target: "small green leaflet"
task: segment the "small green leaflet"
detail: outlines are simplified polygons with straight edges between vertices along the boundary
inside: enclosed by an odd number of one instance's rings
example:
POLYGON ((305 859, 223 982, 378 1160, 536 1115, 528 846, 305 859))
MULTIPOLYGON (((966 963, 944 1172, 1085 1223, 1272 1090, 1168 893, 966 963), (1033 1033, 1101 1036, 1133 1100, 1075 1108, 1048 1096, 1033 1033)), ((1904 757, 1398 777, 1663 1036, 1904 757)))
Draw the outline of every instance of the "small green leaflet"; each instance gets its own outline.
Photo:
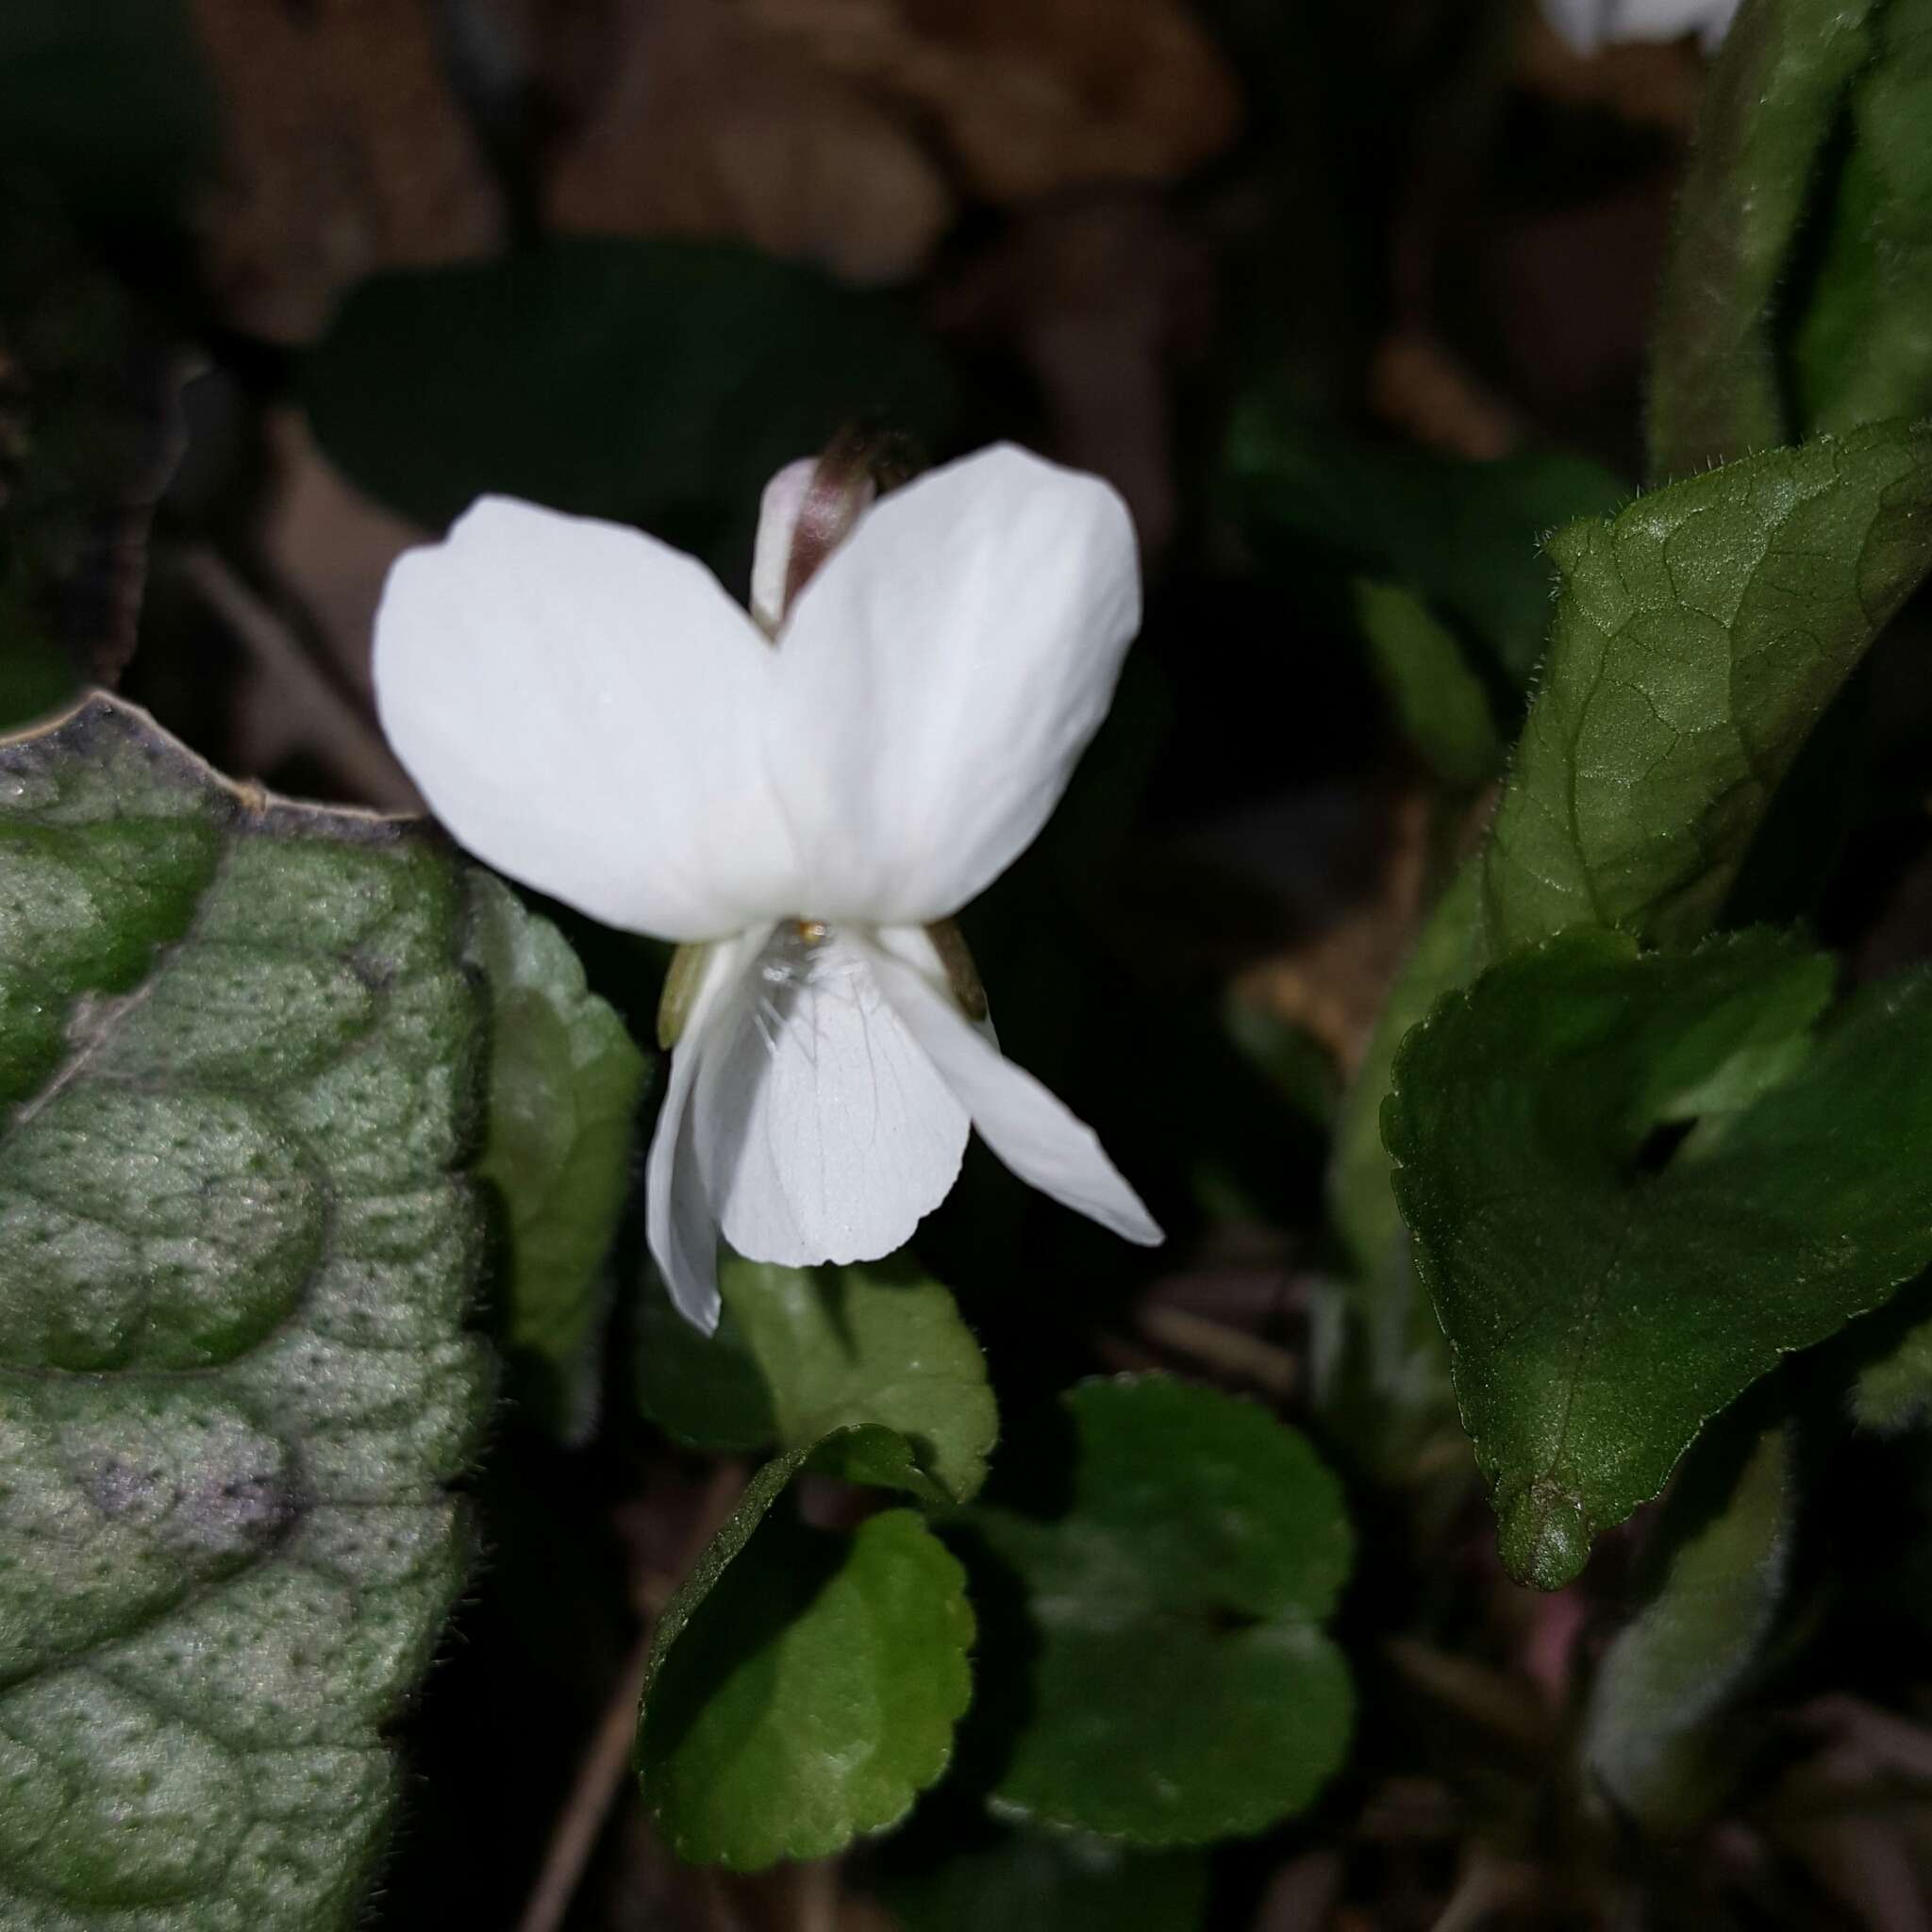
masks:
MULTIPOLYGON (((783 1859, 828 1856, 859 1834, 894 1824, 949 1762, 955 1727, 972 1695, 968 1657, 974 1632, 962 1569, 912 1508, 895 1508, 867 1518, 848 1539, 811 1529, 773 1507, 813 1453, 800 1448, 767 1464, 661 1620, 644 1689, 635 1760, 646 1801, 672 1848, 683 1858, 751 1871, 783 1859)), ((837 1436, 818 1447, 836 1456, 846 1446, 837 1436)))
POLYGON ((475 1447, 492 1378, 482 1344, 462 1326, 483 1250, 479 1206, 457 1170, 470 1144, 484 1039, 477 1000, 459 961, 462 901, 455 865, 439 848, 387 821, 286 806, 228 789, 135 710, 98 697, 41 735, 0 741, 0 1454, 9 1492, 0 1537, 0 1915, 9 1925, 192 1932, 329 1932, 353 1921, 387 1832, 398 1778, 381 1732, 423 1674, 463 1571, 466 1538, 447 1485, 475 1447))
POLYGON ((700 1337, 675 1313, 658 1283, 648 1283, 639 1347, 639 1390, 646 1410, 692 1445, 719 1450, 808 1449, 835 1432, 871 1424, 896 1434, 929 1477, 927 1501, 968 1502, 982 1484, 999 1424, 983 1356, 947 1290, 899 1260, 846 1268, 790 1269, 726 1255, 721 1259, 720 1289, 725 1310, 715 1337, 700 1337))
POLYGON ((601 1330, 609 1299, 603 1266, 625 1207, 631 1171, 636 1113, 650 1067, 613 1009, 588 990, 582 966, 563 936, 489 874, 468 874, 469 958, 482 973, 491 1001, 491 1046, 486 1142, 475 1172, 497 1190, 504 1205, 503 1341, 526 1385, 523 1392, 547 1425, 566 1441, 581 1441, 594 1423, 599 1384, 601 1330))
POLYGON ((1932 1257, 1932 1084, 1922 1076, 1932 1048, 1932 976, 1919 974, 1861 993, 1813 1031, 1830 987, 1830 962, 1764 932, 1712 941, 1690 956, 1642 956, 1628 937, 1589 929, 1517 952, 1439 1007, 1405 1041, 1383 1118, 1399 1203, 1452 1353, 1457 1401, 1498 1516, 1504 1563, 1517 1579, 1555 1589, 1581 1571, 1592 1536, 1655 1495, 1700 1427, 1790 1350, 1810 1345, 1882 1302, 1932 1257), (1657 1131, 1690 1126, 1689 1137, 1657 1169, 1657 1131))
POLYGON ((1005 1814, 1155 1846, 1198 1843, 1263 1830, 1305 1807, 1340 1764, 1350 1734, 1354 1699, 1343 1656, 1321 1629, 1349 1573, 1353 1544, 1339 1485, 1305 1441, 1257 1405, 1158 1376, 1082 1384, 1063 1399, 1075 1441, 1070 1502, 1053 1520, 981 1506, 965 1517, 963 1547, 1021 1582, 1037 1642, 1022 1719, 992 1797, 1005 1814))

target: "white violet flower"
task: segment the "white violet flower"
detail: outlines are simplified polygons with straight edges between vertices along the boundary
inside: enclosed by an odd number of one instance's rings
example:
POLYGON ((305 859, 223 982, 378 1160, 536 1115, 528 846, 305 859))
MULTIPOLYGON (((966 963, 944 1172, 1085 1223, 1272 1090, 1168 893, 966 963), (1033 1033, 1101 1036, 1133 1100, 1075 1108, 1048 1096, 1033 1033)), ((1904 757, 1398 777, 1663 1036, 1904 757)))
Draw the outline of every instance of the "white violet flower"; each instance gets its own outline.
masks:
POLYGON ((1724 39, 1740 0, 1541 0, 1542 12, 1551 28, 1576 53, 1589 57, 1605 44, 1622 42, 1671 42, 1695 31, 1707 54, 1715 51, 1724 39))
POLYGON ((871 507, 786 608, 792 542, 812 465, 791 465, 767 488, 754 572, 754 621, 697 561, 636 530, 490 496, 463 514, 443 542, 408 552, 391 570, 375 624, 375 678, 384 730, 430 806, 460 842, 502 872, 613 926, 705 948, 695 955, 647 1173, 648 1243, 679 1309, 704 1329, 716 1325, 718 1234, 747 1257, 792 1265, 875 1258, 899 1246, 954 1186, 971 1124, 1015 1174, 1129 1240, 1152 1245, 1161 1233, 1089 1128, 1001 1051, 952 988, 941 924, 991 883, 1038 835, 1103 717, 1141 615, 1137 544, 1126 507, 1107 484, 1002 445, 926 475, 871 507))

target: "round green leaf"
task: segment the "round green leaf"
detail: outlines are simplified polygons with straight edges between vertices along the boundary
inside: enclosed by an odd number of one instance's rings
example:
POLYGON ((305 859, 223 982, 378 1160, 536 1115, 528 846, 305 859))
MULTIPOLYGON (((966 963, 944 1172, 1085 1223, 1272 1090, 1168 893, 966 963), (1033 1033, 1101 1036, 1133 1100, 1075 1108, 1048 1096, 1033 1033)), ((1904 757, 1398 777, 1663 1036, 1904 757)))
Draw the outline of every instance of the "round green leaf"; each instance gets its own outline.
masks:
POLYGON ((894 1509, 869 1518, 849 1540, 812 1530, 783 1515, 758 1521, 799 1459, 788 1458, 741 1509, 741 1520, 722 1536, 723 1559, 708 1568, 701 1597, 667 1619, 645 1693, 637 1763, 646 1799, 670 1846, 683 1858, 745 1870, 833 1853, 858 1835, 894 1824, 948 1763, 955 1726, 970 1701, 974 1622, 961 1568, 913 1510, 894 1509))
POLYGON ((1352 1692, 1344 1658, 1320 1629, 1348 1573, 1353 1544, 1339 1485, 1303 1438, 1255 1405, 1158 1376, 1085 1384, 1065 1398, 1076 1440, 1072 1497, 1065 1513, 1048 1522, 1008 1509, 975 1508, 968 1519, 974 1535, 1024 1583, 1038 1645, 1025 1716, 994 1792, 996 1806, 1012 1814, 1159 1846, 1260 1831, 1306 1806, 1341 1760, 1352 1723, 1352 1692))

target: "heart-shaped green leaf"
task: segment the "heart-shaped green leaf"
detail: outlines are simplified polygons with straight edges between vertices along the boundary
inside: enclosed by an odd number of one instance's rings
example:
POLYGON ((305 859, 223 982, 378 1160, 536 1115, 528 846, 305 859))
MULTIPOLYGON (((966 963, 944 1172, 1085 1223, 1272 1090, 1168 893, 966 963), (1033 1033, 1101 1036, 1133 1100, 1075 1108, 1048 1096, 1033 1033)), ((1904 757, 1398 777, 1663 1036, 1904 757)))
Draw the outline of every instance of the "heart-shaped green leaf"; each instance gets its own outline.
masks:
POLYGON ((955 1726, 972 1696, 968 1657, 974 1631, 962 1569, 913 1509, 897 1508, 869 1517, 849 1539, 811 1529, 772 1507, 811 1452, 800 1449, 767 1465, 662 1619, 645 1687, 636 1760, 645 1798, 668 1842, 682 1858, 744 1870, 836 1852, 858 1835, 894 1824, 949 1761, 955 1726))
POLYGON ((1807 1030, 1829 992, 1830 962, 1760 932, 1712 942, 1690 956, 1641 956, 1630 939, 1592 929, 1518 953, 1446 1001, 1405 1041, 1384 1118, 1399 1202, 1452 1352, 1459 1407, 1499 1518, 1504 1562, 1518 1579, 1557 1588, 1581 1570, 1592 1536, 1656 1494, 1699 1427, 1777 1361, 1881 1303, 1932 1257, 1932 1084, 1922 1076, 1932 1043, 1932 976, 1919 975, 1859 995, 1813 1040, 1807 1030), (1656 1133, 1696 1126, 1657 1172, 1656 1133))
MULTIPOLYGON (((901 1263, 800 1271, 725 1256, 719 1273, 724 1313, 715 1337, 699 1337, 654 1287, 641 1326, 639 1374, 642 1404, 658 1420, 695 1446, 721 1450, 807 1449, 838 1432, 872 1424, 903 1437, 939 1491, 927 1499, 963 1502, 978 1491, 997 1432, 997 1415, 983 1356, 946 1289, 901 1263)), ((874 1480, 855 1469, 853 1480, 874 1480)))
POLYGON ((1353 1544, 1339 1486, 1304 1439, 1255 1405, 1158 1376, 1080 1385, 1064 1399, 1075 1438, 1071 1497, 1064 1513, 1046 1521, 1005 1508, 976 1507, 968 1518, 972 1535, 1024 1584, 1037 1642, 1025 1713, 994 1790, 995 1804, 1011 1814, 1160 1847, 1260 1831, 1305 1807, 1341 1762, 1350 1732, 1353 1695, 1342 1654, 1320 1629, 1347 1576, 1353 1544))
POLYGON ((1332 1190, 1335 1217, 1365 1274, 1381 1267, 1398 1232, 1379 1138, 1379 1111, 1401 1038, 1437 998, 1509 948, 1579 924, 1610 924, 1657 941, 1693 941, 1716 923, 1778 786, 1816 724, 1886 622, 1932 565, 1932 426, 1888 425, 1750 458, 1647 494, 1611 520, 1571 525, 1549 544, 1561 575, 1549 653, 1489 841, 1446 894, 1393 991, 1341 1112, 1332 1190))
POLYGON ((582 1440, 594 1423, 600 1375, 600 1335, 609 1298, 603 1266, 625 1203, 630 1177, 636 1112, 650 1066, 614 1010, 588 990, 582 966, 562 935, 491 875, 474 871, 468 875, 470 958, 483 974, 490 996, 491 1038, 487 1140, 475 1172, 498 1190, 505 1208, 503 1275, 504 1340, 527 1384, 525 1396, 550 1427, 569 1441, 582 1440))
POLYGON ((465 1149, 483 1035, 461 962, 460 883, 443 852, 383 822, 275 804, 227 789, 135 710, 98 698, 42 735, 0 742, 0 1450, 8 1492, 0 1543, 0 1919, 25 1927, 193 1926, 202 1932, 320 1932, 350 1923, 385 1835, 397 1778, 381 1732, 424 1671, 464 1566, 458 1507, 444 1489, 475 1446, 491 1382, 483 1349, 461 1326, 482 1247, 478 1206, 455 1169, 465 1149))

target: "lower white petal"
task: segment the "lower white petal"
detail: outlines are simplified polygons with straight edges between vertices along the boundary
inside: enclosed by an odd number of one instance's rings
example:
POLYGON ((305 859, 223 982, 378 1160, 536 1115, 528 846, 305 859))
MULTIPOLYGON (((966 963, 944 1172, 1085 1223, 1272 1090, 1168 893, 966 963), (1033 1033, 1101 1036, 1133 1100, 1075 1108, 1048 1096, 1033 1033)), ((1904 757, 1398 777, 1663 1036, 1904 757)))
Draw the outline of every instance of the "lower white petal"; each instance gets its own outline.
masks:
POLYGON ((691 1097, 705 1062, 707 1046, 733 1008, 735 993, 764 949, 770 928, 761 928, 712 945, 697 989, 686 1009, 648 1158, 646 1177, 647 1243, 676 1308, 706 1334, 715 1330, 721 1307, 716 1277, 718 1222, 710 1204, 695 1149, 696 1134, 691 1097))
MULTIPOLYGON (((880 994, 867 952, 838 928, 816 937, 791 923, 775 928, 755 965, 743 974, 704 1048, 693 1100, 696 1158, 713 1208, 729 1246, 750 1258, 794 1266, 874 1259, 901 1246, 957 1180, 969 1131, 967 1111, 893 1006, 880 994)), ((930 941, 916 936, 937 967, 930 941)))
POLYGON ((1020 1178, 1131 1241, 1150 1246, 1163 1240, 1162 1231, 1106 1154, 1096 1135, 1041 1083, 1000 1053, 987 1032, 972 1024, 943 989, 943 980, 918 954, 919 945, 930 952, 930 941, 916 929, 891 928, 879 931, 865 944, 878 985, 902 1022, 969 1113, 974 1126, 995 1155, 1020 1178))

